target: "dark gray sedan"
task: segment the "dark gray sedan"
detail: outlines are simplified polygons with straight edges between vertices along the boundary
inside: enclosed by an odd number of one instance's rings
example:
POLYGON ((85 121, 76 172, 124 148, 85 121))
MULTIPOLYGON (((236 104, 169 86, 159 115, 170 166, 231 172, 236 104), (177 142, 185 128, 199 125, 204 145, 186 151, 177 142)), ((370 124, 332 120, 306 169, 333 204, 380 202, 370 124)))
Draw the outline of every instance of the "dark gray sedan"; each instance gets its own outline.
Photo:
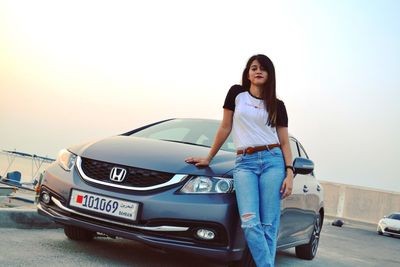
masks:
MULTIPOLYGON (((237 266, 248 266, 251 259, 240 225, 233 185, 232 174, 236 154, 232 140, 228 139, 208 167, 200 168, 184 162, 185 157, 196 155, 207 155, 221 121, 202 119, 171 119, 145 126, 123 134, 94 142, 70 147, 61 151, 56 162, 46 170, 40 186, 38 212, 51 218, 64 226, 65 234, 72 240, 91 240, 99 233, 112 237, 116 236, 136 240, 157 248, 178 250, 237 266)), ((295 177, 292 195, 281 202, 282 213, 278 241, 278 249, 296 247, 297 256, 304 259, 311 259, 315 257, 324 215, 323 192, 313 173, 314 165, 299 142, 290 136, 291 147, 294 159, 295 177)))

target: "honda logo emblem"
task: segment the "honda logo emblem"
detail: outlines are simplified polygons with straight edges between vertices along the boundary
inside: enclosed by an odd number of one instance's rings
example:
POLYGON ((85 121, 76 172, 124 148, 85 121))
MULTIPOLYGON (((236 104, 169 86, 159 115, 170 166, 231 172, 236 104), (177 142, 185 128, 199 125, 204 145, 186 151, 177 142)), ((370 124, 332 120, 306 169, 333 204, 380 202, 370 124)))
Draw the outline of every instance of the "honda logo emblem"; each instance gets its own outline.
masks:
POLYGON ((110 173, 110 180, 114 181, 115 182, 122 182, 124 179, 127 171, 126 170, 126 169, 121 168, 117 167, 113 167, 110 173))

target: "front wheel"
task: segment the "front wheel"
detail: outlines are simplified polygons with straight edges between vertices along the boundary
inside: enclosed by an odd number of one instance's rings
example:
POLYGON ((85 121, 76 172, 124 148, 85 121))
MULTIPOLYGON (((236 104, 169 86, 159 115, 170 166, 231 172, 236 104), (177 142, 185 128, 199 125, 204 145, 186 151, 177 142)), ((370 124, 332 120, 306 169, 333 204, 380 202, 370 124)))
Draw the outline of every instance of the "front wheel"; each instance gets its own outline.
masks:
POLYGON ((304 245, 296 246, 295 248, 296 256, 302 259, 312 260, 316 255, 319 243, 321 228, 321 221, 319 213, 315 220, 313 232, 310 239, 309 243, 304 245))
POLYGON ((67 237, 72 240, 79 241, 91 241, 94 237, 96 233, 85 229, 73 226, 64 226, 64 232, 67 237))
POLYGON ((379 235, 383 235, 383 233, 380 227, 378 227, 377 232, 379 235))

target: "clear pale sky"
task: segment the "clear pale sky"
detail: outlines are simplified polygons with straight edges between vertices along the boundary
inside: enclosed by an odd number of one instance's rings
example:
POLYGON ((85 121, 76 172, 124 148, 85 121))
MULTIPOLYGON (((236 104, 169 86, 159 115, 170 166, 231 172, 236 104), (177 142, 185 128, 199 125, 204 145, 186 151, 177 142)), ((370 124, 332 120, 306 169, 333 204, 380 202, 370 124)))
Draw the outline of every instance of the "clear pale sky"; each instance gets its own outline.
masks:
POLYGON ((399 159, 400 143, 400 36, 399 1, 201 1, 0 1, 0 149, 12 149, 55 158, 60 149, 74 144, 118 134, 148 123, 172 117, 196 117, 222 119, 222 104, 230 86, 240 82, 241 73, 248 58, 255 53, 267 54, 276 66, 278 96, 285 102, 289 116, 289 131, 301 141, 316 166, 316 176, 322 180, 400 191, 399 159))

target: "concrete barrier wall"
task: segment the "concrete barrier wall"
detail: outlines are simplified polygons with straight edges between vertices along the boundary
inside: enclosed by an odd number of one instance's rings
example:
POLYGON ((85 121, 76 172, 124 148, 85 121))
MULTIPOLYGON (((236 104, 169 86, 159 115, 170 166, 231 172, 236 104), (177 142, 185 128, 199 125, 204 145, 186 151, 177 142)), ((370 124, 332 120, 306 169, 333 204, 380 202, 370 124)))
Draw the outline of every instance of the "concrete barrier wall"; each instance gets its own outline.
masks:
POLYGON ((324 189, 325 211, 325 215, 376 224, 383 216, 393 212, 400 212, 400 192, 393 192, 351 185, 334 183, 325 181, 319 181, 324 189))

